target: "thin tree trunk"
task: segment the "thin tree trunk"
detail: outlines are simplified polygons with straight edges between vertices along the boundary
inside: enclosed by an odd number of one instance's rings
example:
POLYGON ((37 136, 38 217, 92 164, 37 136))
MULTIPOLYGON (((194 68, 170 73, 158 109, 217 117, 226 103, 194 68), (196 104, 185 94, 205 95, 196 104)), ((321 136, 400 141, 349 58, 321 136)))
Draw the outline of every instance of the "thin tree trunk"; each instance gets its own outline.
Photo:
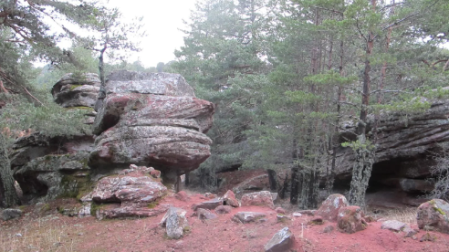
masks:
POLYGON ((0 192, 0 206, 7 208, 16 205, 20 204, 20 201, 15 189, 13 176, 12 171, 10 167, 10 163, 8 158, 6 149, 4 136, 0 135, 0 192))

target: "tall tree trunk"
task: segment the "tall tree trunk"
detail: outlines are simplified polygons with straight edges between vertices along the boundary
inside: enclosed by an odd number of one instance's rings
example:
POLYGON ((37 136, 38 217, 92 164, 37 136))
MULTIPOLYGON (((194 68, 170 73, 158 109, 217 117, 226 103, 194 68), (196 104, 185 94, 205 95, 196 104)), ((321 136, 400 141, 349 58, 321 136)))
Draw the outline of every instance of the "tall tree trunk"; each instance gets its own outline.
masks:
POLYGON ((16 192, 14 184, 14 180, 7 153, 4 136, 0 134, 0 192, 0 206, 7 208, 16 205, 20 204, 20 201, 16 192))
MULTIPOLYGON (((375 156, 375 149, 370 144, 366 137, 366 131, 368 110, 370 93, 370 86, 371 82, 370 75, 371 68, 370 59, 374 44, 374 33, 370 30, 367 37, 363 80, 362 103, 359 121, 357 131, 358 136, 357 138, 358 142, 357 146, 353 147, 355 152, 355 159, 353 167, 352 176, 349 194, 349 201, 351 205, 357 205, 363 207, 365 206, 365 196, 371 174, 375 156)), ((371 0, 372 9, 376 10, 376 0, 371 0)))

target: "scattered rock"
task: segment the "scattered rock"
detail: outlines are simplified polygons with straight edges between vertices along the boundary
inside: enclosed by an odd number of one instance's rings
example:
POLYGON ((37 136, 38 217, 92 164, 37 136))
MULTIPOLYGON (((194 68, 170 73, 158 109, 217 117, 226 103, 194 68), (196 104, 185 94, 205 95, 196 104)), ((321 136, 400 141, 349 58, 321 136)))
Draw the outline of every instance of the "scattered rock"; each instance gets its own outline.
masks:
POLYGON ((160 223, 162 227, 166 227, 166 233, 169 239, 178 239, 182 237, 186 231, 190 230, 186 216, 186 211, 180 208, 170 207, 165 215, 162 219, 160 223))
POLYGON ((332 221, 336 221, 338 217, 339 211, 342 208, 349 206, 349 204, 347 200, 344 195, 338 194, 332 194, 324 201, 320 207, 315 213, 316 215, 320 215, 321 216, 326 220, 332 221))
POLYGON ((294 212, 292 215, 294 216, 292 217, 301 217, 302 215, 302 214, 298 212, 294 212))
POLYGON ((79 211, 78 212, 78 217, 80 218, 87 217, 91 216, 91 204, 87 203, 88 204, 83 204, 83 205, 79 211))
POLYGON ((175 194, 175 198, 181 201, 188 202, 186 201, 190 200, 190 198, 185 191, 179 191, 179 192, 175 194))
POLYGON ((404 236, 406 238, 413 237, 411 238, 415 237, 415 236, 419 231, 419 230, 409 227, 411 226, 406 225, 403 229, 402 231, 405 233, 404 236))
POLYGON ((395 220, 388 220, 384 222, 383 222, 381 226, 382 229, 387 229, 395 232, 399 232, 403 230, 405 228, 406 224, 402 222, 395 220))
POLYGON ((326 226, 323 230, 323 233, 330 233, 335 229, 334 226, 330 225, 326 226))
POLYGON ((348 233, 355 233, 355 232, 363 230, 367 228, 367 224, 363 217, 364 217, 364 214, 360 207, 356 206, 346 206, 348 207, 344 207, 340 208, 338 215, 337 222, 338 226, 343 232, 348 233))
POLYGON ((443 200, 438 199, 434 199, 419 205, 417 213, 417 222, 420 229, 437 231, 444 233, 449 233, 449 203, 443 200))
POLYGON ((288 227, 285 227, 276 233, 268 242, 264 247, 265 251, 266 252, 283 252, 287 251, 293 246, 295 238, 291 231, 290 231, 288 227))
POLYGON ((199 208, 207 209, 212 210, 221 205, 223 205, 223 200, 219 198, 217 198, 207 201, 192 205, 192 209, 195 211, 199 208))
POLYGON ((237 222, 247 223, 250 222, 254 222, 263 218, 266 216, 264 213, 256 212, 239 212, 234 215, 233 220, 237 220, 237 222))
POLYGON ((14 209, 8 208, 10 209, 5 209, 1 212, 1 216, 2 220, 6 221, 19 218, 22 216, 22 211, 19 209, 14 209))
POLYGON ((204 194, 204 198, 209 199, 213 199, 218 197, 218 195, 217 194, 213 194, 213 193, 208 192, 204 194))
POLYGON ((291 218, 285 215, 279 214, 277 216, 277 221, 280 222, 284 223, 292 220, 291 219, 291 218))
POLYGON ((324 221, 322 217, 320 216, 316 216, 318 217, 315 217, 311 220, 309 222, 310 225, 320 225, 324 224, 324 221))
POLYGON ((225 205, 229 205, 233 207, 239 207, 240 204, 239 203, 235 196, 235 194, 230 190, 229 190, 224 194, 223 199, 223 204, 225 205))
POLYGON ((274 204, 272 198, 271 193, 267 191, 262 191, 258 192, 250 193, 242 195, 241 204, 243 206, 265 206, 273 209, 274 208, 274 204))
POLYGON ((218 206, 216 209, 215 207, 215 212, 218 214, 226 214, 231 212, 232 211, 232 207, 227 205, 222 205, 218 206))
POLYGON ((317 210, 302 210, 295 212, 301 215, 298 216, 304 215, 313 216, 315 216, 315 214, 317 210))
POLYGON ((283 207, 278 207, 274 209, 276 210, 275 211, 280 214, 285 214, 286 213, 285 209, 281 208, 283 207))
POLYGON ((217 215, 216 215, 209 210, 208 209, 198 208, 196 211, 195 215, 198 216, 199 219, 204 220, 213 219, 217 218, 217 215))
POLYGON ((431 234, 427 232, 420 238, 420 242, 426 241, 430 241, 432 242, 436 241, 437 237, 433 234, 431 234))

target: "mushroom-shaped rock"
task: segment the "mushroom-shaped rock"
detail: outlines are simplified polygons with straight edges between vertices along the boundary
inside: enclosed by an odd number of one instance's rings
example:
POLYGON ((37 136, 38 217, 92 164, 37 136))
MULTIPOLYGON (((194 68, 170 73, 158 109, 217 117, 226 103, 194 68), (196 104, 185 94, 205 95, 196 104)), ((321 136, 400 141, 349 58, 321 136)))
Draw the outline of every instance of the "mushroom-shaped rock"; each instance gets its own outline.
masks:
POLYGON ((265 251, 266 252, 282 252, 287 251, 293 246, 295 238, 293 234, 289 229, 287 226, 276 233, 268 242, 264 247, 265 251))
POLYGON ((160 223, 162 227, 166 227, 166 232, 167 236, 171 239, 178 239, 182 237, 185 231, 189 229, 188 221, 187 220, 186 215, 186 211, 180 208, 172 207, 170 207, 160 223))
POLYGON ((261 192, 256 192, 252 193, 244 194, 241 199, 241 205, 244 206, 265 206, 273 209, 274 205, 271 193, 268 191, 259 191, 261 192))
POLYGON ((352 234, 353 233, 363 230, 367 228, 367 224, 365 220, 364 219, 364 213, 362 209, 360 207, 356 206, 348 206, 340 209, 338 215, 337 222, 338 226, 343 232, 352 234))
POLYGON ((340 209, 344 207, 347 207, 349 204, 347 200, 344 195, 338 194, 332 194, 324 201, 320 207, 315 213, 315 215, 319 215, 323 217, 325 219, 331 221, 336 221, 340 209))
POLYGON ((422 204, 418 207, 417 216, 417 224, 420 229, 431 230, 449 234, 449 203, 443 200, 437 199, 433 199, 429 201, 422 204))
POLYGON ((106 84, 107 95, 95 119, 93 133, 99 135, 95 142, 95 148, 90 157, 89 164, 92 168, 119 167, 128 166, 130 163, 152 165, 161 170, 166 177, 172 177, 195 169, 210 156, 210 145, 212 141, 205 134, 212 125, 214 109, 214 105, 210 102, 196 98, 192 89, 180 75, 164 73, 140 73, 125 71, 120 71, 110 75, 106 84))

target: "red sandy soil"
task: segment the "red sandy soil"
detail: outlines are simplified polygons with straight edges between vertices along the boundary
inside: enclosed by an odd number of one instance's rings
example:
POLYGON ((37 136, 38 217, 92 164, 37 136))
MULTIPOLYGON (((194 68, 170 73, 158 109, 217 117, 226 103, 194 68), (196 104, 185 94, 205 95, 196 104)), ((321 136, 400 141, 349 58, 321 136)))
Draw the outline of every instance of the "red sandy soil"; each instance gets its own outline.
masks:
POLYGON ((192 197, 188 202, 179 201, 171 195, 165 198, 160 204, 169 204, 186 210, 191 231, 179 240, 171 240, 166 237, 164 228, 158 225, 163 215, 148 218, 136 219, 108 220, 99 221, 92 217, 81 218, 64 216, 54 211, 47 215, 38 217, 31 212, 31 207, 25 210, 26 214, 20 219, 6 222, 0 222, 0 251, 141 251, 160 252, 173 251, 196 252, 216 252, 220 251, 231 252, 259 252, 264 251, 263 247, 276 232, 287 225, 295 236, 296 241, 291 251, 356 252, 377 252, 396 251, 401 252, 414 251, 433 252, 449 252, 449 235, 435 232, 428 232, 436 237, 436 242, 420 242, 419 240, 426 232, 421 230, 417 235, 417 239, 403 238, 403 234, 381 229, 381 222, 370 223, 367 229, 353 234, 346 234, 337 230, 336 223, 326 222, 322 225, 311 225, 307 224, 312 217, 305 216, 295 217, 290 221, 282 223, 277 221, 275 210, 263 207, 244 207, 233 209, 230 214, 221 215, 216 219, 203 221, 191 216, 193 212, 191 208, 192 204, 207 200, 202 195, 188 192, 192 197), (267 215, 267 221, 263 223, 254 223, 244 224, 231 221, 231 217, 238 211, 251 211, 262 212, 267 215), (331 224, 335 229, 329 233, 324 233, 323 228, 331 224))

